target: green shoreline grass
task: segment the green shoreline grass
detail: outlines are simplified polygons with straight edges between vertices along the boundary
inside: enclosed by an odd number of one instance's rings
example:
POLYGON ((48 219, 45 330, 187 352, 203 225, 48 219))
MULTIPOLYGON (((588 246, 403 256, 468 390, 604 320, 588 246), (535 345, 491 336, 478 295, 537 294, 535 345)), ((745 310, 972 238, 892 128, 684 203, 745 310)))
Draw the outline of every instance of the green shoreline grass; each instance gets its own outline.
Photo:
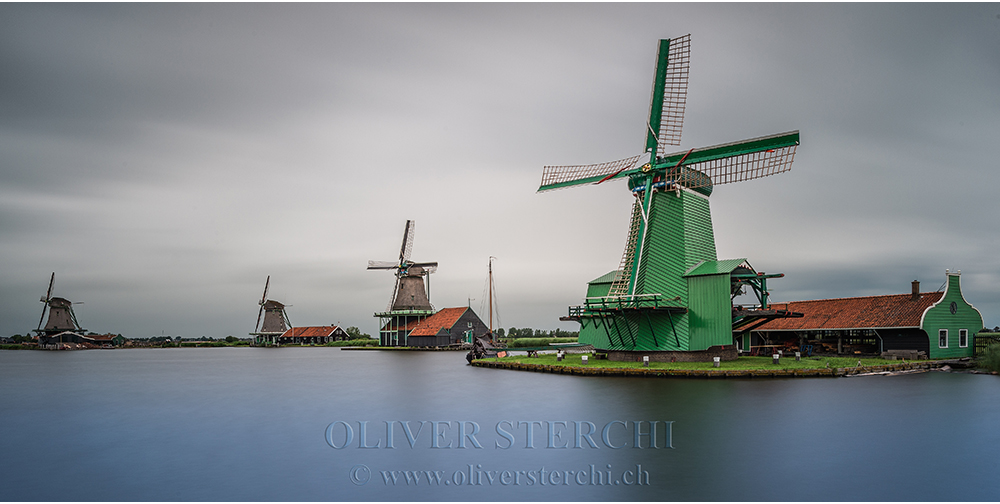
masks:
MULTIPOLYGON (((857 367, 860 360, 860 366, 867 367, 902 363, 903 361, 895 361, 879 358, 835 357, 804 357, 798 362, 794 357, 782 357, 776 365, 771 357, 758 357, 744 356, 732 361, 722 361, 717 369, 712 362, 649 362, 649 369, 694 370, 761 370, 847 368, 857 367)), ((482 360, 491 361, 556 366, 565 366, 591 368, 645 368, 642 362, 625 362, 594 359, 591 355, 587 364, 582 363, 582 354, 569 354, 561 361, 557 361, 555 354, 539 354, 539 357, 528 357, 524 355, 515 355, 497 359, 488 357, 482 360)))

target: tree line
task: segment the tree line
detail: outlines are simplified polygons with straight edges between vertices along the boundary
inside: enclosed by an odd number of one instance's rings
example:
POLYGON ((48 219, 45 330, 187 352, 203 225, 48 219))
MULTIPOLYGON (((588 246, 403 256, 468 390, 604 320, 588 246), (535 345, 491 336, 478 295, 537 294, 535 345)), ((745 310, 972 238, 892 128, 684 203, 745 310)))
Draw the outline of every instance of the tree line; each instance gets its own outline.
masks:
POLYGON ((502 327, 496 331, 497 336, 510 338, 514 339, 519 338, 574 338, 578 337, 578 331, 564 331, 558 328, 553 330, 548 331, 539 329, 525 328, 519 328, 511 327, 505 331, 502 327))

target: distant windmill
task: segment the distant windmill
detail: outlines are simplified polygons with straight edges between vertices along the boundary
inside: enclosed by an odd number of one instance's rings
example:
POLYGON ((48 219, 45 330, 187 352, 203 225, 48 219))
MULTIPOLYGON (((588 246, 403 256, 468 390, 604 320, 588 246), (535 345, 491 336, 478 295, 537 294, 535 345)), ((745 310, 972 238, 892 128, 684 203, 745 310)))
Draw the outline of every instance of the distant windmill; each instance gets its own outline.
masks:
POLYGON ((289 319, 285 310, 286 305, 274 300, 267 299, 269 284, 269 277, 268 275, 265 285, 261 300, 259 302, 260 307, 257 321, 254 332, 249 334, 257 337, 258 343, 275 344, 278 337, 292 327, 289 319), (263 325, 261 322, 263 318, 263 325))
POLYGON ((85 330, 80 327, 72 307, 73 303, 65 298, 57 297, 52 297, 55 273, 53 272, 51 276, 49 285, 46 294, 39 299, 43 304, 43 309, 36 332, 40 335, 49 336, 69 331, 72 332, 82 332, 85 330), (48 311, 48 319, 43 328, 42 324, 45 319, 46 311, 48 311))
POLYGON ((368 261, 368 270, 393 270, 396 277, 396 283, 389 305, 389 311, 406 310, 433 310, 429 298, 429 275, 437 270, 438 262, 415 262, 410 260, 414 237, 414 221, 407 219, 398 261, 368 261), (425 290, 423 277, 427 276, 427 286, 425 290))
POLYGON ((393 294, 386 312, 374 314, 380 318, 380 344, 386 346, 405 345, 406 335, 411 325, 432 314, 434 310, 430 302, 430 274, 436 271, 438 262, 415 262, 410 259, 414 238, 414 221, 407 219, 398 261, 368 261, 368 270, 393 270, 396 278, 393 294), (425 290, 424 281, 427 276, 427 285, 425 290))

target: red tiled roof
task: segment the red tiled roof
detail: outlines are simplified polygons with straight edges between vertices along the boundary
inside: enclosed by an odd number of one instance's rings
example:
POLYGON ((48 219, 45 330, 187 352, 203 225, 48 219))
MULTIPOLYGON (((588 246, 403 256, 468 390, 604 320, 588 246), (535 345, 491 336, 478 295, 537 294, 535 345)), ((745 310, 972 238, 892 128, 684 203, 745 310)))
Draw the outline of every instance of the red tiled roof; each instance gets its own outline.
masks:
POLYGON ((906 294, 815 300, 772 304, 774 309, 784 309, 805 314, 800 318, 786 318, 773 320, 761 326, 757 330, 766 331, 789 330, 821 330, 900 327, 919 327, 922 315, 926 309, 941 299, 943 292, 920 293, 918 299, 912 299, 912 294, 906 294))
POLYGON ((444 328, 451 328, 456 324, 459 319, 468 309, 467 306, 457 308, 446 308, 439 311, 433 315, 424 319, 410 332, 409 336, 432 336, 437 335, 440 330, 444 328))
POLYGON ((304 337, 327 337, 332 335, 337 328, 337 326, 313 326, 309 327, 296 327, 288 330, 280 336, 281 338, 304 337))

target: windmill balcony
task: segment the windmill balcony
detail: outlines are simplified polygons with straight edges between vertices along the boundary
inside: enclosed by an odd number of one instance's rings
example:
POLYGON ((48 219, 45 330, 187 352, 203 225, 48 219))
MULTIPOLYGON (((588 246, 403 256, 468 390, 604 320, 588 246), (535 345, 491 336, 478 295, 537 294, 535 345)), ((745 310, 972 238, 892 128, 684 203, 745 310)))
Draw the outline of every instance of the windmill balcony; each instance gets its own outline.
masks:
POLYGON ((683 313, 688 310, 684 307, 679 305, 680 297, 666 299, 660 294, 641 294, 643 295, 621 296, 593 297, 585 298, 585 305, 569 307, 569 318, 575 318, 591 316, 595 313, 608 312, 656 310, 683 313))
POLYGON ((432 315, 436 312, 432 309, 430 310, 422 309, 403 309, 399 310, 394 310, 376 313, 373 316, 378 317, 405 316, 405 315, 422 316, 427 316, 432 315))

